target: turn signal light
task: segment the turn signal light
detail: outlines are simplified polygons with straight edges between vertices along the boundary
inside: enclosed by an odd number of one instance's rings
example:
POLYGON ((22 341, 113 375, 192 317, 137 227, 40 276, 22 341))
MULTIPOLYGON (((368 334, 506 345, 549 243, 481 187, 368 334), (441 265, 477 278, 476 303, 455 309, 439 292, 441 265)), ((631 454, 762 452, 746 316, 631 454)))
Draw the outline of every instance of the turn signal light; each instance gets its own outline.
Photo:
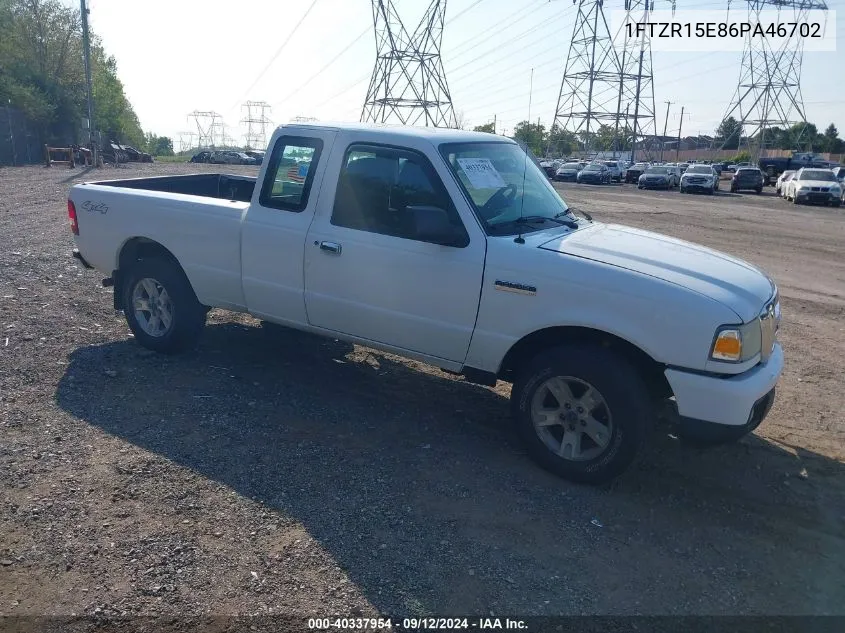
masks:
POLYGON ((711 355, 713 359, 722 360, 736 361, 740 360, 742 353, 742 342, 740 333, 736 330, 723 330, 717 337, 714 343, 711 355))

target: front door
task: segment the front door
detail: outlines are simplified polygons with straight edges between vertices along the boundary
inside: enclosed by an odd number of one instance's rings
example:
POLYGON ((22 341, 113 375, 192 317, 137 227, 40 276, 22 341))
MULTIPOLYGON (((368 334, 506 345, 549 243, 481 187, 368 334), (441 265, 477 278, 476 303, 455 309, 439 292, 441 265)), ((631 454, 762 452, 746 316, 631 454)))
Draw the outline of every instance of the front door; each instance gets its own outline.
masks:
POLYGON ((305 250, 305 301, 309 324, 432 357, 458 362, 465 359, 476 320, 487 244, 478 226, 467 222, 468 208, 457 209, 439 174, 424 154, 404 149, 353 143, 333 157, 341 174, 335 192, 329 182, 320 204, 308 234, 305 250), (460 246, 446 246, 417 239, 409 207, 417 205, 434 206, 446 211, 455 230, 467 238, 460 246))

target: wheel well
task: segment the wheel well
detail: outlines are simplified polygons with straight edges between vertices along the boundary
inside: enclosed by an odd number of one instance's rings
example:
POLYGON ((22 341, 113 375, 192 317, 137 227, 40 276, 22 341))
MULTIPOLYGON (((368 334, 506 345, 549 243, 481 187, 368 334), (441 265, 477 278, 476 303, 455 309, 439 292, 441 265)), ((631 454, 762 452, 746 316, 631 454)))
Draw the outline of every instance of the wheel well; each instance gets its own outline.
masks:
POLYGON ((571 326, 573 327, 553 327, 534 332, 520 339, 507 353, 502 363, 498 376, 503 380, 513 382, 519 370, 537 354, 550 348, 571 343, 593 343, 612 350, 624 358, 640 371, 653 395, 658 398, 671 397, 672 392, 664 373, 665 365, 655 360, 640 348, 624 339, 612 334, 591 328, 571 326))
POLYGON ((134 261, 158 257, 170 260, 184 272, 176 257, 165 247, 156 241, 142 237, 134 237, 127 241, 123 246, 118 256, 117 268, 112 275, 114 286, 114 309, 121 309, 121 298, 123 290, 122 282, 124 274, 134 261))

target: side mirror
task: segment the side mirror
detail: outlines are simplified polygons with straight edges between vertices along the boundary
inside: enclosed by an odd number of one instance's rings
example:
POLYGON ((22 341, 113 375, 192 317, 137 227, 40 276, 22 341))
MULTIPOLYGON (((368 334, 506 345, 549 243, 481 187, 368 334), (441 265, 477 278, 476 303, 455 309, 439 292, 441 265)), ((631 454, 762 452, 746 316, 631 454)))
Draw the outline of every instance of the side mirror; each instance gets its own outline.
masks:
POLYGON ((457 228, 449 222, 448 214, 445 210, 438 207, 425 205, 409 205, 406 209, 411 214, 414 228, 417 239, 446 246, 461 247, 465 246, 468 242, 465 232, 457 228))

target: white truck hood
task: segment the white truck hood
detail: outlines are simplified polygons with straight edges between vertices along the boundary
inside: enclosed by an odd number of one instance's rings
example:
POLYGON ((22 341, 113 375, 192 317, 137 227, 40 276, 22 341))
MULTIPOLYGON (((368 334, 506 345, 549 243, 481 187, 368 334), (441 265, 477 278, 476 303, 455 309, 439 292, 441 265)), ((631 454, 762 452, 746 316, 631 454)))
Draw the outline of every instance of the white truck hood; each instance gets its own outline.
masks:
POLYGON ((661 279, 676 284, 713 299, 732 309, 745 323, 758 316, 774 290, 774 285, 765 273, 748 263, 715 250, 660 234, 624 226, 598 224, 565 235, 556 237, 539 245, 542 249, 601 262, 661 279))

